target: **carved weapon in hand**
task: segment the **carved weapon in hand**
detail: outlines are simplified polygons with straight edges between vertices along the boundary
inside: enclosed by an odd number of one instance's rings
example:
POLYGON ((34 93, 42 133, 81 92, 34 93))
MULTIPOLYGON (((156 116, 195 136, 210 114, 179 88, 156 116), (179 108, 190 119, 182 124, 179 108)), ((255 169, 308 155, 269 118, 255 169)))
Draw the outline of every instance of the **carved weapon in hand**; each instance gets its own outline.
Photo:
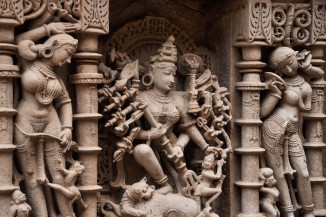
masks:
POLYGON ((143 116, 144 112, 143 110, 147 107, 145 106, 141 107, 139 107, 139 109, 132 113, 131 117, 127 120, 115 127, 114 130, 115 134, 120 137, 126 134, 129 129, 129 126, 133 123, 140 119, 143 116))
POLYGON ((191 95, 190 96, 189 105, 187 111, 189 113, 197 113, 201 111, 201 109, 197 101, 198 91, 196 88, 196 76, 198 72, 198 70, 202 67, 203 63, 202 59, 198 56, 194 54, 183 54, 185 55, 181 56, 178 62, 178 66, 179 72, 187 77, 186 84, 187 82, 187 88, 189 92, 191 95))
MULTIPOLYGON (((135 61, 127 64, 123 69, 119 77, 119 80, 116 81, 114 86, 113 87, 109 87, 106 85, 101 89, 98 91, 100 95, 104 95, 98 98, 100 103, 106 99, 108 98, 112 98, 112 96, 115 92, 120 91, 126 88, 127 84, 130 79, 134 77, 136 79, 138 76, 138 60, 135 61)), ((113 98, 114 103, 118 103, 119 102, 119 98, 113 98)), ((127 93, 132 93, 131 88, 129 92, 128 90, 127 93)), ((126 99, 125 99, 121 102, 123 103, 126 99)), ((109 111, 110 109, 106 110, 109 111)), ((132 95, 133 96, 134 92, 132 95)))
POLYGON ((107 106, 105 106, 104 112, 109 112, 111 109, 116 108, 121 108, 124 103, 127 99, 129 99, 133 97, 137 91, 137 89, 133 88, 129 89, 131 90, 126 89, 123 95, 121 95, 118 93, 115 94, 117 95, 116 97, 112 97, 111 99, 113 102, 107 106))
POLYGON ((123 159, 126 152, 127 153, 132 154, 133 150, 132 151, 133 145, 133 141, 137 135, 140 130, 140 126, 132 129, 127 137, 122 138, 122 140, 117 143, 117 149, 114 153, 113 158, 113 162, 116 162, 117 166, 117 176, 115 180, 110 182, 111 186, 117 188, 121 187, 126 189, 127 185, 125 183, 125 171, 123 163, 123 159))
POLYGON ((132 154, 133 152, 132 147, 133 149, 133 145, 132 143, 135 138, 140 130, 140 127, 137 127, 132 129, 127 137, 123 137, 122 140, 117 143, 117 149, 119 149, 115 151, 113 157, 113 162, 121 161, 126 153, 132 154))
POLYGON ((113 117, 112 119, 108 120, 106 124, 105 123, 105 127, 109 127, 112 126, 117 122, 121 122, 125 121, 125 119, 126 115, 132 112, 137 110, 141 103, 139 102, 131 102, 126 108, 121 111, 119 111, 112 115, 113 117))
POLYGON ((221 131, 214 131, 214 128, 209 128, 207 125, 207 120, 201 117, 198 117, 197 120, 197 126, 205 130, 204 137, 208 140, 213 140, 217 145, 218 146, 222 146, 224 143, 216 137, 220 134, 221 134, 221 131))

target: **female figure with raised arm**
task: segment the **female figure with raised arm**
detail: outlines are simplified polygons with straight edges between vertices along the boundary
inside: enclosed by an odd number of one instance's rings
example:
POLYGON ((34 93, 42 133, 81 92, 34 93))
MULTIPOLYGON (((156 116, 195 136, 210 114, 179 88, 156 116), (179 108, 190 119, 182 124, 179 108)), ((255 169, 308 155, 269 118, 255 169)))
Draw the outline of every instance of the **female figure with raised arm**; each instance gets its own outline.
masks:
MULTIPOLYGON (((16 117, 15 143, 17 146, 17 155, 19 166, 24 177, 25 189, 28 196, 32 211, 34 217, 39 217, 56 216, 49 191, 45 192, 47 188, 43 185, 47 177, 52 183, 64 185, 64 176, 60 171, 60 166, 57 161, 65 162, 64 152, 71 145, 72 133, 72 110, 71 101, 61 78, 57 75, 53 69, 54 66, 61 66, 66 63, 70 63, 72 55, 76 50, 78 41, 68 34, 59 34, 49 37, 43 44, 35 45, 33 41, 29 40, 21 40, 18 46, 19 54, 26 62, 21 76, 22 96, 17 109, 18 113, 16 117)), ((54 191, 58 209, 61 217, 71 217, 69 210, 69 204, 66 197, 60 192, 54 191)), ((42 27, 31 31, 38 32, 42 32, 42 27)), ((31 38, 38 40, 41 36, 39 35, 31 38)), ((28 38, 26 33, 23 39, 28 38)))
POLYGON ((265 73, 267 79, 270 91, 264 100, 261 107, 261 116, 266 119, 263 121, 262 132, 263 145, 266 150, 266 160, 267 166, 273 169, 280 195, 280 200, 281 210, 286 217, 294 217, 294 211, 297 204, 294 191, 293 191, 291 178, 295 177, 297 185, 297 189, 300 201, 304 210, 304 217, 313 217, 313 205, 312 194, 305 154, 302 144, 300 121, 302 117, 302 112, 308 112, 311 107, 311 97, 312 91, 311 87, 302 76, 298 72, 298 68, 310 78, 318 78, 322 77, 324 72, 319 68, 311 66, 311 54, 306 51, 298 55, 293 49, 286 47, 278 47, 272 53, 270 57, 270 67, 283 76, 282 78, 273 73, 265 73))

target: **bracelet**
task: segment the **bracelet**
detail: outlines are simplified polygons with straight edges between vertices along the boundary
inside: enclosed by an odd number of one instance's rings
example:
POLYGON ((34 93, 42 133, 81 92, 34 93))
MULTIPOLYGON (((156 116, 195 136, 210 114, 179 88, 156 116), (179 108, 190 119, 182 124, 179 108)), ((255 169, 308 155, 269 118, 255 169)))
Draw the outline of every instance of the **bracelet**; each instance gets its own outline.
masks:
POLYGON ((184 151, 184 147, 180 144, 176 144, 176 146, 180 147, 182 150, 183 151, 184 151))
POLYGON ((151 140, 150 135, 149 131, 148 133, 147 131, 147 141, 150 141, 151 140))
POLYGON ((270 95, 273 96, 279 99, 282 99, 282 96, 278 94, 274 93, 270 95))
POLYGON ((44 26, 48 37, 52 36, 51 35, 51 34, 46 24, 43 24, 43 26, 44 26))
POLYGON ((72 126, 68 125, 62 125, 61 128, 62 130, 67 128, 72 130, 74 128, 72 126))
POLYGON ((303 69, 306 71, 307 70, 308 71, 312 68, 312 64, 311 64, 303 69))
POLYGON ((207 143, 206 146, 201 149, 203 151, 205 151, 209 146, 207 143))

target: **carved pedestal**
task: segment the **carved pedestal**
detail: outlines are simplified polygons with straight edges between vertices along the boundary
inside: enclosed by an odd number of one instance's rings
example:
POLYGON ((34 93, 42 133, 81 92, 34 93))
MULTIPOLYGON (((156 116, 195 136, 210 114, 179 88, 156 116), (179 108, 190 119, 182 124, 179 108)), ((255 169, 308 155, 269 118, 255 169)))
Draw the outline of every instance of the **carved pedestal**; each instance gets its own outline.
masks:
POLYGON ((235 153, 241 155, 241 180, 236 181, 235 184, 241 188, 241 195, 242 201, 241 212, 238 216, 254 217, 263 216, 263 214, 259 213, 259 188, 263 185, 258 180, 260 154, 264 153, 264 149, 260 147, 260 132, 259 127, 261 123, 260 116, 260 91, 265 88, 265 84, 260 82, 260 76, 261 70, 266 64, 260 61, 261 57, 261 45, 254 45, 248 46, 245 43, 241 44, 239 42, 238 46, 240 46, 242 50, 242 55, 243 61, 236 64, 239 69, 239 72, 243 74, 243 81, 237 83, 236 88, 242 92, 242 117, 234 122, 241 127, 241 147, 235 149, 235 153))

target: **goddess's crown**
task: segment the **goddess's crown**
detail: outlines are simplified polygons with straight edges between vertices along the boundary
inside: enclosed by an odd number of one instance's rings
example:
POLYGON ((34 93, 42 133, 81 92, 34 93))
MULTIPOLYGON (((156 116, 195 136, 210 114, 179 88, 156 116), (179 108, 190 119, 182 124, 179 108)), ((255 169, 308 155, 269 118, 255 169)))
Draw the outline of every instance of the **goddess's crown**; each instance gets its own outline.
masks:
POLYGON ((158 54, 154 56, 153 55, 150 59, 151 64, 159 62, 169 62, 175 64, 177 61, 177 50, 175 45, 173 44, 175 40, 173 36, 169 36, 165 43, 163 43, 159 49, 157 51, 158 54))

